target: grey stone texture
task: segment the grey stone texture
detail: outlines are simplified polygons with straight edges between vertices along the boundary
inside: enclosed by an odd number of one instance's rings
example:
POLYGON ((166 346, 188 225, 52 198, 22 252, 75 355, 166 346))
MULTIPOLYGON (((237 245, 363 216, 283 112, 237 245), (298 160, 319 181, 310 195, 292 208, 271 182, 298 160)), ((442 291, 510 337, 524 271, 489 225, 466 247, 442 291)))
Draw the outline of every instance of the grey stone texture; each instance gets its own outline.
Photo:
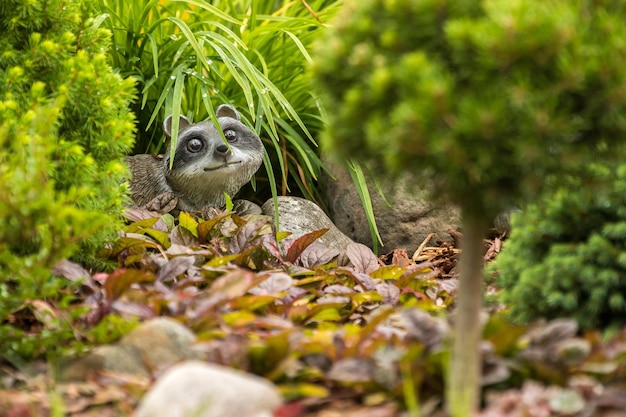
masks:
MULTIPOLYGON (((458 228, 460 224, 459 210, 453 206, 433 203, 429 200, 426 189, 420 187, 410 175, 405 175, 396 179, 384 178, 379 179, 380 186, 390 205, 387 204, 373 184, 368 187, 378 228, 384 244, 381 254, 400 248, 414 251, 430 233, 435 233, 432 244, 438 240, 450 240, 449 230, 458 228)), ((326 177, 322 179, 333 220, 338 229, 356 242, 372 247, 372 241, 363 206, 347 168, 325 160, 335 178, 326 177)))

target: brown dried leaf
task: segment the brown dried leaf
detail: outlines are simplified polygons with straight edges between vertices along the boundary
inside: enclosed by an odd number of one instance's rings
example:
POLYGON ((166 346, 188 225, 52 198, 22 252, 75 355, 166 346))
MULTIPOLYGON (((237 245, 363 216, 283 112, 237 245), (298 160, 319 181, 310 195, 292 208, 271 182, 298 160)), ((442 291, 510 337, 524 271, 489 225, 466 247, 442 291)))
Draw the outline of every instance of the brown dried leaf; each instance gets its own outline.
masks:
POLYGON ((396 249, 393 251, 392 258, 392 265, 396 265, 404 268, 409 266, 411 264, 407 253, 406 249, 396 249))

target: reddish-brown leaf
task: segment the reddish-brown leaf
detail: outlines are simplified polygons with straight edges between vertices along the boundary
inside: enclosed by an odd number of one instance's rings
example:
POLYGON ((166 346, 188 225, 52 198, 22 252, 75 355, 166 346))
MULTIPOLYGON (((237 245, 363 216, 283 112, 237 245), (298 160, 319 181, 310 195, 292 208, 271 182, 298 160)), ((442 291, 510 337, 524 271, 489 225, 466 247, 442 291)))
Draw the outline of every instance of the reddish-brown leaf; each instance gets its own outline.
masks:
POLYGON ((152 273, 146 271, 131 269, 120 269, 108 275, 108 276, 104 283, 104 287, 106 294, 108 300, 113 300, 117 298, 129 288, 132 284, 142 282, 152 282, 156 279, 152 273))
POLYGON ((201 242, 206 242, 208 238, 210 233, 215 227, 218 223, 224 219, 229 217, 232 214, 226 213, 219 216, 203 221, 197 225, 198 236, 201 242))
POLYGON ((319 230, 308 233, 295 240, 290 246, 285 257, 285 262, 295 263, 296 261, 307 247, 309 247, 312 243, 325 234, 330 229, 325 228, 319 230))
POLYGON ((161 281, 161 282, 173 280, 178 276, 188 271, 192 267, 194 266, 195 260, 195 256, 178 256, 171 259, 161 266, 156 276, 157 281, 161 281))

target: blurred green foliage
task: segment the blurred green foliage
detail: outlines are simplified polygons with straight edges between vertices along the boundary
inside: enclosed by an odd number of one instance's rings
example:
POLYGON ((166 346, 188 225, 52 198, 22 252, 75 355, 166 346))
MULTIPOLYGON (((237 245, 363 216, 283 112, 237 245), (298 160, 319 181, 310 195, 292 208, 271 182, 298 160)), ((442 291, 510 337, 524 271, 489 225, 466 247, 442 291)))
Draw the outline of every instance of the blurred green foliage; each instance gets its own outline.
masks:
POLYGON ((339 9, 340 1, 316 0, 307 2, 239 0, 220 1, 188 0, 158 1, 97 0, 94 5, 96 13, 101 13, 101 23, 113 32, 113 47, 110 54, 111 63, 122 75, 136 80, 140 98, 133 107, 138 123, 138 138, 135 148, 136 153, 164 152, 166 144, 162 140, 162 122, 167 115, 184 114, 194 121, 204 120, 214 115, 213 109, 224 102, 236 106, 246 123, 262 137, 266 146, 265 171, 258 174, 258 188, 256 196, 249 193, 243 196, 261 203, 271 195, 285 194, 295 185, 291 191, 317 201, 323 201, 315 182, 323 169, 313 138, 324 122, 324 115, 309 84, 310 75, 305 71, 311 60, 308 51, 313 40, 318 37, 326 22, 339 9))
POLYGON ((579 171, 595 158, 624 157, 623 135, 626 131, 626 72, 622 69, 626 56, 626 7, 622 1, 591 2, 510 0, 472 1, 424 0, 347 0, 333 27, 317 45, 314 62, 316 81, 325 95, 330 127, 322 140, 326 148, 340 157, 366 160, 381 172, 392 173, 413 172, 416 183, 431 187, 434 195, 458 206, 462 211, 463 236, 457 311, 446 399, 449 412, 453 417, 468 417, 478 410, 480 385, 480 312, 482 301, 483 238, 489 223, 500 213, 510 208, 515 199, 535 196, 551 173, 579 171))
POLYGON ((624 71, 626 27, 621 24, 626 14, 622 2, 614 1, 590 4, 556 0, 537 2, 520 0, 479 2, 362 0, 346 2, 340 16, 333 21, 334 27, 318 45, 314 61, 317 83, 324 92, 330 123, 323 145, 343 156, 364 158, 391 172, 409 170, 435 189, 436 193, 476 213, 494 216, 510 204, 511 199, 541 186, 546 173, 556 170, 575 169, 587 162, 591 151, 597 156, 612 154, 626 128, 626 75, 624 71))
POLYGON ((491 269, 500 273, 497 282, 503 289, 502 300, 509 308, 510 316, 517 322, 526 323, 539 318, 549 318, 570 317, 576 319, 582 328, 591 329, 611 327, 620 328, 626 324, 626 167, 622 165, 616 168, 596 163, 589 166, 585 177, 552 178, 553 189, 537 202, 527 207, 513 218, 513 231, 491 269))
POLYGON ((61 259, 72 257, 91 265, 99 264, 95 252, 120 229, 122 222, 121 214, 126 197, 125 187, 121 186, 128 172, 120 159, 132 148, 134 132, 133 118, 127 109, 133 95, 133 80, 121 80, 107 65, 108 31, 96 27, 80 2, 7 0, 0 3, 0 29, 3 34, 0 44, 0 187, 3 191, 0 195, 0 350, 3 355, 36 355, 60 347, 66 337, 73 337, 63 316, 52 314, 51 331, 32 335, 12 327, 10 322, 27 310, 37 315, 43 307, 34 300, 66 300, 72 295, 68 280, 51 277, 51 268, 61 259))

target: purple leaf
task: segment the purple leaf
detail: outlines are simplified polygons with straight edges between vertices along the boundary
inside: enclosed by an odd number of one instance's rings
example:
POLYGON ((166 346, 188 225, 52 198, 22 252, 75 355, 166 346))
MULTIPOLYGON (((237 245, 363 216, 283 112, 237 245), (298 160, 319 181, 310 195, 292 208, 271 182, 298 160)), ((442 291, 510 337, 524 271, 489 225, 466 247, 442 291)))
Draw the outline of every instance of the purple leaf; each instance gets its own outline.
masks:
POLYGON ((318 241, 315 241, 301 253, 298 259, 298 264, 306 268, 315 268, 313 267, 324 265, 330 262, 334 258, 339 255, 339 251, 329 247, 318 241))
POLYGON ((286 291, 292 287, 294 281, 289 275, 283 272, 272 272, 265 280, 258 285, 250 289, 249 292, 256 295, 276 295, 279 293, 286 291))
POLYGON ((354 294, 355 292, 354 290, 346 286, 337 284, 333 284, 335 285, 329 285, 324 288, 323 291, 326 294, 354 294))
POLYGON ((388 283, 381 283, 376 286, 376 290, 379 294, 383 296, 383 302, 387 304, 394 305, 398 303, 400 294, 400 290, 395 285, 388 283))
POLYGON ((371 249, 364 245, 359 243, 350 243, 346 248, 346 254, 352 264, 357 272, 362 272, 368 274, 379 268, 380 266, 378 259, 372 251, 371 249))
POLYGON ((376 289, 377 285, 376 281, 368 275, 360 272, 352 271, 351 274, 354 278, 361 286, 365 291, 372 291, 376 289))
POLYGON ((402 311, 401 316, 409 336, 420 342, 430 349, 437 347, 443 342, 445 335, 449 332, 449 327, 446 321, 432 316, 426 312, 417 308, 413 308, 408 310, 402 311))
POLYGON ((186 246, 198 246, 198 240, 191 232, 186 229, 179 226, 175 226, 170 235, 171 244, 176 244, 186 246))
POLYGON ((186 272, 194 265, 195 261, 195 257, 191 256, 179 256, 171 259, 159 268, 156 278, 158 282, 159 281, 164 282, 173 280, 180 275, 186 272))
POLYGON ((277 241, 273 234, 264 234, 260 237, 260 241, 263 247, 265 247, 270 253, 272 255, 280 261, 282 262, 282 255, 277 241))
POLYGON ((254 222, 248 222, 239 228, 235 234, 230 240, 229 248, 232 253, 240 253, 245 252, 248 248, 252 246, 259 234, 259 228, 265 224, 265 221, 261 222, 258 221, 254 222))

